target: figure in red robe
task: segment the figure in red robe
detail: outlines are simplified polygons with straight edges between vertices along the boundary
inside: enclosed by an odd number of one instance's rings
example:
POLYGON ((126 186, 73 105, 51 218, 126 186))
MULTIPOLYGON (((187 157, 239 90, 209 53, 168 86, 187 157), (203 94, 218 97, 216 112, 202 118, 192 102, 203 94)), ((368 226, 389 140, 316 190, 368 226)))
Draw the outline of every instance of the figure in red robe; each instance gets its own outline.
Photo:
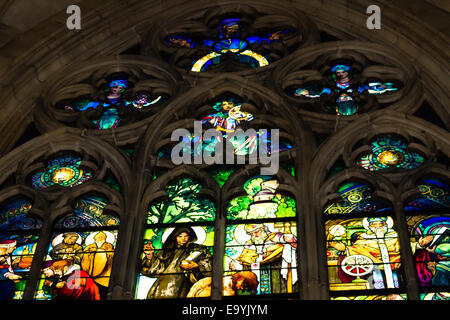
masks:
POLYGON ((49 268, 43 271, 47 277, 56 277, 56 281, 52 283, 53 292, 56 300, 100 300, 99 289, 88 273, 80 269, 79 265, 73 264, 71 260, 62 260, 54 262, 49 268))

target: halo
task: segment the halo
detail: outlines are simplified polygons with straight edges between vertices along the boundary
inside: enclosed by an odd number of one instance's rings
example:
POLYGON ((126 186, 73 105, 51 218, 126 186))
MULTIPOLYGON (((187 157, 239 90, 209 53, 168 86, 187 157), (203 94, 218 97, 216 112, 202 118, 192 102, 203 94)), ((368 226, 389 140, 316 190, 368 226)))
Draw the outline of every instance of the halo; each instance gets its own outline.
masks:
MULTIPOLYGON (((193 243, 202 244, 206 239, 206 233, 204 229, 201 227, 197 226, 195 227, 191 227, 195 233, 197 237, 197 241, 196 241, 193 243)), ((165 243, 165 242, 169 236, 175 229, 175 228, 171 227, 173 228, 167 228, 164 232, 161 239, 161 243, 165 243)))
MULTIPOLYGON (((65 232, 58 234, 52 241, 52 246, 53 248, 57 245, 63 242, 64 237, 62 236, 66 233, 68 233, 69 232, 65 232)), ((81 235, 77 233, 79 236, 76 242, 77 243, 81 245, 82 243, 82 237, 81 235)), ((72 232, 75 233, 77 232, 72 232)))
POLYGON ((88 237, 86 238, 85 243, 86 246, 91 244, 95 243, 94 237, 100 232, 103 232, 106 236, 106 242, 107 242, 114 245, 116 239, 114 234, 108 231, 96 231, 98 232, 94 232, 90 233, 88 237))
POLYGON ((245 226, 245 224, 240 224, 236 226, 234 233, 234 239, 241 245, 245 245, 246 242, 251 239, 250 235, 248 235, 244 228, 245 226))

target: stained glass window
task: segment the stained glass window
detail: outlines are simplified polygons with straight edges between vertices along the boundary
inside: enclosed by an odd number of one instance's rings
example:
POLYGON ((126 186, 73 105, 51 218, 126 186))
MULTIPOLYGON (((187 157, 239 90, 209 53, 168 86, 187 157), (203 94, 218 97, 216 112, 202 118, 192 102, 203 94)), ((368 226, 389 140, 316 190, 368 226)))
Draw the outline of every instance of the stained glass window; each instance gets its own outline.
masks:
POLYGON ((33 174, 31 178, 31 183, 34 188, 38 190, 44 189, 55 186, 72 187, 82 184, 92 177, 93 173, 89 168, 81 166, 81 157, 70 155, 64 155, 53 159, 48 162, 44 170, 39 171, 33 174))
POLYGON ((401 287, 403 282, 401 268, 399 239, 391 216, 373 216, 369 217, 346 219, 336 219, 327 221, 325 225, 327 244, 327 259, 329 279, 330 291, 372 290, 379 289, 396 289, 401 287))
POLYGON ((381 213, 391 211, 392 209, 388 204, 372 197, 374 189, 366 184, 355 182, 348 182, 339 187, 338 192, 342 199, 341 201, 336 201, 328 205, 325 209, 324 213, 328 215, 337 214, 360 213, 374 212, 381 213))
POLYGON ((432 215, 428 216, 420 215, 416 215, 407 217, 408 224, 411 236, 410 241, 414 256, 419 283, 421 287, 450 287, 450 266, 449 262, 450 252, 450 215, 432 215))
POLYGON ((216 214, 214 201, 199 195, 202 186, 189 178, 182 178, 176 182, 167 186, 165 190, 167 194, 166 198, 152 202, 147 213, 147 225, 144 235, 144 244, 141 256, 141 266, 136 288, 135 299, 143 299, 177 298, 194 297, 207 297, 211 295, 212 269, 212 259, 214 239, 214 221, 216 214))
POLYGON ((245 295, 286 294, 297 292, 299 287, 297 271, 297 225, 295 221, 296 213, 296 204, 293 198, 278 191, 279 181, 271 176, 257 176, 246 181, 243 187, 247 195, 235 197, 231 200, 227 209, 227 220, 224 265, 224 296, 245 295))
POLYGON ((226 60, 232 59, 241 64, 246 64, 253 67, 263 67, 269 65, 270 62, 267 56, 251 49, 252 45, 256 44, 277 42, 287 35, 293 32, 293 30, 282 28, 273 32, 255 34, 244 36, 248 32, 246 24, 240 17, 232 17, 221 20, 214 38, 198 37, 190 37, 175 34, 167 37, 166 42, 176 46, 182 47, 199 52, 208 52, 194 60, 190 70, 194 72, 201 72, 205 71, 213 65, 217 65, 226 60))
POLYGON ((425 160, 423 156, 418 153, 409 150, 404 139, 396 136, 388 135, 389 136, 380 137, 372 141, 370 145, 371 151, 360 156, 357 161, 358 166, 370 171, 378 171, 390 168, 415 169, 423 164, 425 160))
POLYGON ((420 295, 420 299, 423 300, 434 300, 439 301, 446 300, 450 300, 450 292, 432 292, 428 293, 424 293, 420 295))
MULTIPOLYGON (((358 290, 368 292, 357 297, 373 296, 369 291, 382 289, 395 290, 403 288, 403 276, 401 267, 399 239, 392 214, 392 207, 386 202, 373 198, 374 189, 366 184, 355 182, 347 182, 340 186, 338 192, 343 199, 329 204, 324 210, 328 273, 329 287, 333 297, 338 297, 337 292, 358 290)), ((344 297, 341 292, 340 297, 344 297)))
POLYGON ((92 195, 81 198, 75 205, 73 212, 58 219, 54 226, 51 243, 49 247, 42 266, 42 274, 35 295, 35 300, 105 300, 108 289, 118 234, 119 220, 116 216, 105 211, 107 200, 100 196, 92 195))
POLYGON ((281 195, 277 189, 279 185, 279 181, 268 176, 257 176, 247 181, 243 187, 247 194, 242 196, 235 197, 229 202, 227 212, 227 219, 232 220, 259 219, 292 217, 296 217, 296 204, 294 199, 287 195, 281 195))
POLYGON ((331 299, 334 300, 353 300, 357 301, 372 300, 376 301, 377 300, 407 300, 407 295, 405 294, 391 294, 387 295, 367 295, 343 297, 336 297, 331 299))
POLYGON ((330 87, 326 87, 319 83, 314 83, 306 84, 302 87, 289 90, 293 96, 311 99, 320 99, 322 95, 326 95, 328 99, 332 99, 335 104, 336 114, 342 116, 349 116, 357 114, 359 110, 359 105, 360 95, 364 93, 375 95, 380 95, 399 90, 400 84, 392 82, 369 81, 365 83, 357 83, 352 79, 354 75, 352 68, 349 64, 341 63, 336 63, 331 66, 328 76, 334 82, 334 86, 330 87))
POLYGON ((450 295, 447 290, 450 286, 450 266, 449 262, 450 234, 450 216, 447 211, 448 211, 450 201, 448 184, 441 180, 434 177, 428 177, 419 181, 416 188, 420 195, 412 200, 406 202, 404 209, 408 216, 406 216, 410 238, 410 244, 416 269, 418 281, 421 293, 419 297, 423 300, 450 300, 450 295))
POLYGON ((23 198, 18 198, 10 201, 3 205, 0 212, 0 300, 22 299, 29 275, 30 269, 35 252, 40 230, 42 226, 42 222, 40 218, 30 215, 30 211, 32 207, 32 203, 23 198))
MULTIPOLYGON (((230 95, 216 100, 211 103, 211 110, 200 118, 203 132, 195 132, 182 136, 176 149, 166 145, 158 150, 158 156, 167 159, 171 159, 172 152, 184 158, 187 154, 189 159, 206 155, 214 156, 218 150, 235 155, 243 156, 259 154, 270 155, 292 149, 293 147, 292 143, 283 137, 277 137, 278 144, 273 143, 272 130, 268 129, 246 128, 254 119, 254 115, 250 112, 244 109, 244 103, 241 99, 230 95), (212 135, 210 131, 205 135, 207 129, 215 129, 215 135, 212 135), (231 146, 231 150, 227 149, 231 146)), ((220 158, 222 164, 226 161, 220 158)))
POLYGON ((430 178, 422 181, 417 187, 417 189, 420 194, 420 196, 408 202, 405 206, 405 211, 410 211, 429 210, 449 208, 450 206, 450 196, 449 194, 450 188, 447 184, 443 182, 438 179, 430 178))
POLYGON ((103 99, 95 100, 90 97, 61 101, 55 106, 66 113, 85 112, 92 126, 100 130, 110 129, 118 127, 123 120, 123 115, 133 110, 138 112, 145 111, 154 105, 163 103, 168 98, 161 95, 157 96, 153 95, 148 91, 139 91, 132 94, 129 92, 130 84, 129 76, 124 74, 111 75, 107 80, 107 84, 103 89, 103 94, 98 94, 105 97, 103 99))

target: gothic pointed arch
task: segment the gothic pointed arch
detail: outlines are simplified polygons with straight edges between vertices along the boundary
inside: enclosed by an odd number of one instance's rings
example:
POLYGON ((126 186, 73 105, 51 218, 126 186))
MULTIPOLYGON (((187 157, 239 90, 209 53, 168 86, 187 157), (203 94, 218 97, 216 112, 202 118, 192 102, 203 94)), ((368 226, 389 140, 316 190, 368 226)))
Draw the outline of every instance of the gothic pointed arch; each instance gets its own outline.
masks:
POLYGON ((367 30, 367 1, 310 1, 238 0, 96 1, 77 1, 82 10, 82 31, 67 31, 64 11, 54 15, 43 9, 34 12, 40 19, 12 19, 16 5, 8 3, 0 9, 0 98, 2 109, 0 120, 0 277, 8 278, 8 299, 54 299, 65 294, 44 283, 55 279, 47 268, 62 260, 57 268, 67 276, 79 266, 78 278, 89 288, 87 296, 108 299, 163 298, 166 286, 177 283, 171 298, 193 296, 216 300, 233 298, 228 295, 251 295, 255 298, 320 299, 449 299, 448 266, 445 259, 448 234, 449 139, 447 26, 448 14, 426 0, 416 4, 382 1, 382 29, 367 30), (183 263, 190 271, 178 269, 167 274, 154 272, 156 257, 168 257, 172 248, 184 247, 185 240, 194 247, 183 263), (212 157, 228 145, 234 157, 243 156, 243 162, 230 164, 202 161, 205 153, 212 157), (279 164, 277 173, 262 173, 269 165, 249 156, 260 147, 279 164), (177 146, 190 154, 191 163, 173 161, 172 152, 177 146), (59 259, 64 253, 55 251, 74 241, 83 249, 59 259), (247 131, 249 136, 218 145, 238 130, 247 131), (279 146, 271 148, 276 133, 270 136, 262 129, 279 130, 279 146), (205 149, 194 149, 208 131, 210 142, 205 149), (365 244, 384 257, 370 256, 361 249, 365 244), (204 122, 196 136, 194 121, 204 122), (259 238, 262 234, 272 241, 270 247, 259 238), (181 130, 178 140, 170 139, 176 130, 181 130), (92 261, 104 261, 105 269, 92 261), (6 23, 21 27, 5 29, 6 23))

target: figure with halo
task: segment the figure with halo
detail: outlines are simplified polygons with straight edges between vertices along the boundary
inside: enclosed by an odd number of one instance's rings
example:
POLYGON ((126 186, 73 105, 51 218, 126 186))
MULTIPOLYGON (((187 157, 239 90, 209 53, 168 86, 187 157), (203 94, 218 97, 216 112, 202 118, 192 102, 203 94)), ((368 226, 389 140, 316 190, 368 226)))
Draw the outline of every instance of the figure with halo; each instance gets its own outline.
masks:
MULTIPOLYGON (((392 229, 393 221, 391 217, 370 217, 363 219, 362 223, 366 231, 358 236, 352 244, 345 243, 345 228, 337 227, 333 228, 332 233, 333 238, 329 245, 341 252, 339 264, 343 263, 344 259, 351 256, 357 257, 362 256, 366 257, 372 261, 373 266, 371 275, 374 289, 395 288, 399 287, 397 271, 400 266, 400 247, 397 232, 392 229)), ((340 271, 339 276, 342 282, 347 283, 353 281, 354 277, 347 275, 340 271)))

